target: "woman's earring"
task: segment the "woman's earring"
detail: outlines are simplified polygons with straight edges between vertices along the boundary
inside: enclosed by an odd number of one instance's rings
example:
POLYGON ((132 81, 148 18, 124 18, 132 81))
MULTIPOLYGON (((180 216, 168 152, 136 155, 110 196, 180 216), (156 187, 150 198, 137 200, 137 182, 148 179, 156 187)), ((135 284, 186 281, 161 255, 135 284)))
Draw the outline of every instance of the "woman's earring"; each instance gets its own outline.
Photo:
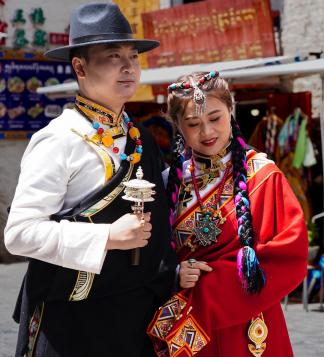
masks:
POLYGON ((182 155, 185 148, 185 143, 184 139, 182 135, 179 131, 177 131, 175 136, 174 147, 174 151, 176 151, 178 155, 182 155))

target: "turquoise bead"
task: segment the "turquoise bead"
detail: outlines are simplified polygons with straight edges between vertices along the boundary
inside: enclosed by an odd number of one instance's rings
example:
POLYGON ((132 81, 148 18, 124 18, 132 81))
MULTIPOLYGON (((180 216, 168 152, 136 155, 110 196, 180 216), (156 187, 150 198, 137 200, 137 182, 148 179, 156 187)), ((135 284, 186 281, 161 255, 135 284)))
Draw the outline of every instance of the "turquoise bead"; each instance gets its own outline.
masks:
POLYGON ((124 117, 123 119, 125 124, 127 124, 131 121, 130 120, 127 114, 125 112, 124 117))
POLYGON ((215 77, 216 74, 215 71, 211 71, 210 74, 211 77, 215 77))
POLYGON ((93 128, 98 129, 100 127, 99 123, 95 122, 93 122, 93 128))
POLYGON ((210 232, 209 231, 209 229, 210 228, 207 227, 203 228, 203 232, 206 233, 210 232))
POLYGON ((124 153, 123 152, 120 156, 121 161, 122 160, 126 160, 127 159, 127 155, 124 153))
POLYGON ((137 153, 141 154, 143 151, 144 150, 140 147, 137 147, 136 150, 137 153))

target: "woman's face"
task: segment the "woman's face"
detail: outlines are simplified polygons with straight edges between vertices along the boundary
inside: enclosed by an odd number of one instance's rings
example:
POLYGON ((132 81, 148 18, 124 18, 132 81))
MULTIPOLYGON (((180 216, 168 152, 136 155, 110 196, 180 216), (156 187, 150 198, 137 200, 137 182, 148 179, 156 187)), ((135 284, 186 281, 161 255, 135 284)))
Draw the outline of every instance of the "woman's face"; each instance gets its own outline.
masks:
POLYGON ((183 116, 178 123, 178 128, 182 134, 188 146, 189 146, 196 152, 208 156, 212 156, 218 153, 229 143, 231 132, 231 114, 225 103, 214 97, 208 96, 206 99, 206 106, 204 114, 201 116, 196 116, 195 111, 195 105, 193 101, 189 102, 186 108, 183 116))

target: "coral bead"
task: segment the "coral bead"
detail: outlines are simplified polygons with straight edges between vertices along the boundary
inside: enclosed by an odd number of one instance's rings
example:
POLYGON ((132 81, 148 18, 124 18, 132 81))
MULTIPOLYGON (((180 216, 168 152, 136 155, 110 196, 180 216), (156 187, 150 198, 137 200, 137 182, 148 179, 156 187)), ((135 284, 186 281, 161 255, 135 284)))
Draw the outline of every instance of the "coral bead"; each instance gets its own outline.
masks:
POLYGON ((102 128, 98 128, 97 131, 98 134, 102 134, 104 131, 104 129, 102 128))
POLYGON ((118 147, 114 147, 113 149, 113 153, 117 154, 118 152, 119 154, 119 148, 118 147))
POLYGON ((129 129, 129 134, 130 136, 133 140, 139 137, 140 135, 140 133, 138 129, 139 128, 133 127, 129 129))
POLYGON ((141 158, 141 155, 138 153, 134 153, 130 155, 132 165, 133 164, 135 164, 139 162, 141 158))

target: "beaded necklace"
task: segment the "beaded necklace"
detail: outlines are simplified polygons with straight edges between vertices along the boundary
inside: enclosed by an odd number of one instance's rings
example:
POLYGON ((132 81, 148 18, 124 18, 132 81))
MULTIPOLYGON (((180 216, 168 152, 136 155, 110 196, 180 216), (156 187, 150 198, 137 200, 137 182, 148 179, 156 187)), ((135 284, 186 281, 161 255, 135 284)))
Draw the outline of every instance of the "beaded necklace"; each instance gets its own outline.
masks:
POLYGON ((219 208, 217 208, 222 193, 224 189, 225 183, 230 170, 230 166, 227 166, 222 179, 219 185, 218 191, 213 203, 210 208, 205 206, 200 195, 196 177, 195 174, 195 164, 193 159, 191 159, 190 171, 194 188, 201 212, 201 218, 195 221, 195 228, 192 230, 195 234, 195 238, 194 243, 198 243, 203 246, 207 246, 217 241, 217 236, 223 231, 216 225, 221 225, 225 223, 226 219, 222 217, 221 212, 219 208))
POLYGON ((78 95, 76 99, 75 107, 79 113, 83 115, 86 119, 90 121, 94 129, 96 129, 96 133, 90 140, 99 145, 101 144, 112 149, 115 154, 119 153, 119 148, 113 144, 115 139, 125 135, 120 133, 122 129, 120 117, 122 116, 124 124, 128 129, 129 136, 134 140, 136 144, 134 153, 127 155, 124 153, 120 153, 120 159, 129 161, 131 164, 135 164, 139 162, 143 151, 142 142, 140 139, 140 133, 139 129, 135 127, 133 123, 125 112, 120 116, 117 117, 114 113, 109 111, 105 108, 93 102, 78 95), (109 125, 112 127, 106 130, 101 125, 109 125))
MULTIPOLYGON (((222 171, 225 171, 226 165, 220 160, 223 158, 230 152, 230 143, 217 154, 212 156, 205 156, 202 154, 193 151, 193 156, 195 164, 199 164, 198 169, 199 167, 200 175, 196 179, 197 185, 200 191, 204 190, 206 186, 215 182, 220 175, 222 171)), ((192 180, 184 177, 181 182, 180 188, 179 201, 179 207, 183 206, 184 209, 187 203, 192 199, 191 193, 194 187, 192 180)))

